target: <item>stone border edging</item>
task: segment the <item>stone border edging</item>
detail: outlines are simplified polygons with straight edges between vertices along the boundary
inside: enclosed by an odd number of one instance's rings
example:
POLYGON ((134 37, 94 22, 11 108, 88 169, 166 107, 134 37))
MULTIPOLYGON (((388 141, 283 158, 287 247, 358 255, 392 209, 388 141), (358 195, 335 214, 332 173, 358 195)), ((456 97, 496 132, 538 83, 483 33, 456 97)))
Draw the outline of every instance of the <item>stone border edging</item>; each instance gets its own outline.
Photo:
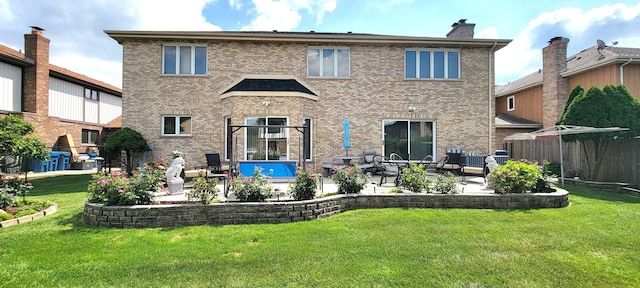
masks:
POLYGON ((285 223, 310 220, 327 217, 349 210, 372 208, 464 208, 487 209, 518 209, 561 208, 569 205, 568 191, 556 187, 557 192, 549 193, 502 194, 414 194, 410 193, 394 194, 344 194, 324 198, 302 201, 276 202, 233 202, 210 204, 171 204, 157 205, 111 206, 86 202, 82 218, 85 224, 91 226, 125 228, 169 227, 175 227, 199 225, 258 224, 265 223, 285 223))
POLYGON ((57 212, 58 208, 57 204, 53 203, 55 204, 53 204, 47 208, 34 214, 24 216, 17 218, 7 220, 0 222, 0 228, 8 227, 28 222, 39 219, 57 212))

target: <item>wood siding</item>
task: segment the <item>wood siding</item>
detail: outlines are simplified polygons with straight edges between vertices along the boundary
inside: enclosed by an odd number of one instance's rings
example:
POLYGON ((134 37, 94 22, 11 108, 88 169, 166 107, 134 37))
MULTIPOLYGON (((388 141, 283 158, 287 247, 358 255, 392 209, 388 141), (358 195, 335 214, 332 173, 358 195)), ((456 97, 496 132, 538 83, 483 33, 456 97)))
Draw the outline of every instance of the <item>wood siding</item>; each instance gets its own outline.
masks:
POLYGON ((608 66, 602 67, 577 74, 573 75, 568 78, 568 82, 569 92, 573 89, 578 85, 585 89, 585 91, 594 86, 601 88, 607 85, 616 85, 620 83, 619 78, 619 72, 618 65, 610 65, 608 66))
POLYGON ((76 121, 84 121, 83 117, 84 87, 65 81, 51 77, 49 83, 49 116, 76 121))
POLYGON ((100 104, 99 111, 100 119, 99 124, 106 124, 112 121, 118 117, 122 115, 122 98, 117 96, 101 92, 100 95, 100 104))
POLYGON ((508 111, 507 106, 507 98, 512 95, 508 95, 496 98, 496 114, 507 114, 539 123, 542 123, 543 118, 542 111, 542 84, 513 94, 514 97, 515 109, 511 111, 508 111))
POLYGON ((631 95, 640 101, 640 64, 629 64, 623 67, 624 71, 623 70, 624 78, 624 84, 626 88, 630 91, 631 95))
POLYGON ((0 62, 0 110, 3 110, 13 112, 20 112, 22 108, 21 96, 22 92, 22 69, 19 67, 0 62))

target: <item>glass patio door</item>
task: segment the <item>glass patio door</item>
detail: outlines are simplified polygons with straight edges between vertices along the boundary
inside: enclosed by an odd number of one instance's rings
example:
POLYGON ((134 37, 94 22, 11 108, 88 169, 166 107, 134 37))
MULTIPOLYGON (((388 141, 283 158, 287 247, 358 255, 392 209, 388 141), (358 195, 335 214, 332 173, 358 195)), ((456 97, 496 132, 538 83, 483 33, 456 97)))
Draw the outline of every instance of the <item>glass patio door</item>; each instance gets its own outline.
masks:
MULTIPOLYGON (((245 129, 245 144, 244 159, 251 160, 288 160, 289 148, 289 137, 288 128, 268 127, 249 127, 245 129)), ((285 117, 247 117, 245 120, 245 125, 255 125, 284 126, 288 125, 288 119, 285 117)))
POLYGON ((418 161, 422 159, 427 155, 434 155, 434 145, 433 141, 434 137, 433 122, 427 121, 388 120, 383 120, 384 156, 387 157, 392 153, 397 153, 404 159, 418 161))

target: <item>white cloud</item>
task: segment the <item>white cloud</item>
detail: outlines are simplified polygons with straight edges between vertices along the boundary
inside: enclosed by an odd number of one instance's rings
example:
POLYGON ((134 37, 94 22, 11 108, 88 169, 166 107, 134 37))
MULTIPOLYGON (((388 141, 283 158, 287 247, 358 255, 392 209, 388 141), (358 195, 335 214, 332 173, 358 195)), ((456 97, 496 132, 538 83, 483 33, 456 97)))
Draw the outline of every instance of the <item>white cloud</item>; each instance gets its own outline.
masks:
POLYGON ((516 80, 542 68, 542 50, 550 39, 557 36, 565 37, 570 39, 568 51, 568 56, 595 45, 596 39, 602 39, 608 42, 616 40, 620 41, 619 47, 637 47, 640 43, 640 3, 630 8, 624 4, 606 5, 585 11, 579 8, 568 7, 548 12, 542 13, 529 22, 528 26, 518 34, 508 46, 496 52, 496 84, 502 84, 516 80))
POLYGON ((120 87, 122 66, 122 61, 112 61, 97 57, 92 57, 71 53, 63 53, 61 54, 52 55, 50 61, 53 64, 90 77, 115 86, 120 87), (91 69, 87 69, 87 67, 91 67, 91 69))
POLYGON ((228 0, 229 6, 237 10, 240 10, 243 6, 243 4, 241 0, 228 0))
POLYGON ((500 38, 499 37, 499 33, 497 29, 492 27, 488 27, 476 33, 475 34, 474 38, 496 39, 500 38))
POLYGON ((302 19, 302 10, 315 16, 317 25, 321 23, 325 13, 334 11, 337 5, 336 0, 251 0, 256 7, 251 11, 258 15, 249 24, 242 27, 242 30, 266 31, 271 30, 289 31, 297 27, 302 19))

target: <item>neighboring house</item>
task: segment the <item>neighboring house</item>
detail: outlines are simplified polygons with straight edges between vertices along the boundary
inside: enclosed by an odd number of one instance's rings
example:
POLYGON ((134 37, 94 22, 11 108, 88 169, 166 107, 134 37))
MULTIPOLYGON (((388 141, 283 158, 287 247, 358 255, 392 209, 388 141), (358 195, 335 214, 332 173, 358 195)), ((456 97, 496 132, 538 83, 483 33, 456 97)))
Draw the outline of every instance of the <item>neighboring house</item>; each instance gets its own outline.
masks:
POLYGON ((154 157, 171 155, 171 150, 183 150, 188 169, 205 165, 205 153, 218 152, 223 160, 229 161, 231 150, 236 160, 281 159, 299 161, 304 157, 308 167, 319 168, 321 164, 347 152, 343 147, 343 120, 349 118, 350 144, 349 155, 361 156, 364 150, 373 148, 380 154, 399 153, 404 159, 419 160, 428 155, 442 157, 448 148, 462 148, 469 152, 489 153, 494 135, 494 53, 508 44, 510 39, 473 39, 474 25, 461 20, 445 38, 417 37, 346 33, 286 32, 192 32, 104 31, 123 46, 123 125, 139 131, 152 146, 154 157), (267 125, 310 126, 310 133, 302 134, 292 128, 234 128, 230 125, 267 125))
POLYGON ((50 40, 43 36, 41 28, 34 27, 31 33, 24 36, 25 42, 24 54, 0 44, 0 117, 9 114, 16 114, 35 126, 34 134, 39 137, 48 148, 54 150, 74 150, 81 153, 96 149, 101 143, 104 131, 121 128, 122 100, 122 89, 54 65, 49 63, 49 46, 50 40))
POLYGON ((496 86, 496 139, 495 148, 502 149, 502 138, 515 133, 532 131, 543 128, 553 127, 563 112, 569 95, 572 89, 579 85, 586 90, 593 86, 603 87, 610 84, 614 85, 623 84, 635 98, 640 100, 640 48, 625 48, 612 46, 596 45, 567 58, 567 45, 570 39, 559 37, 550 39, 548 46, 543 49, 543 68, 531 74, 505 85, 496 86))

